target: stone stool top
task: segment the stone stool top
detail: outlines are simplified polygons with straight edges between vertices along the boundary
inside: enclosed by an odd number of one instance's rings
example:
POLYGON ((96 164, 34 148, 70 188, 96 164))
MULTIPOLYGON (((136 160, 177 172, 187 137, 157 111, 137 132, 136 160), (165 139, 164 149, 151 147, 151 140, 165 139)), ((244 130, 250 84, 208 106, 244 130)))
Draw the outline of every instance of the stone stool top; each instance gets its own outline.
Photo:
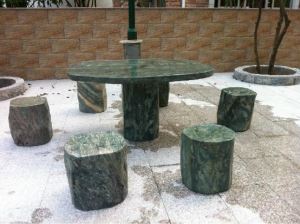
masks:
POLYGON ((99 155, 104 154, 111 154, 123 150, 126 145, 124 138, 120 134, 113 132, 99 132, 97 133, 81 134, 71 137, 65 146, 65 151, 69 154, 75 157, 86 157, 99 155))
POLYGON ((186 128, 183 130, 183 134, 192 140, 201 142, 214 143, 219 143, 229 141, 231 141, 233 138, 234 140, 235 132, 228 128, 224 126, 215 124, 205 124, 203 125, 198 125, 186 128))
POLYGON ((42 105, 46 103, 47 99, 44 97, 34 96, 36 97, 23 97, 11 100, 10 102, 10 106, 17 107, 30 107, 40 105, 42 105))
POLYGON ((229 88, 225 88, 221 90, 228 94, 234 96, 252 96, 250 95, 256 96, 257 94, 257 93, 249 89, 241 87, 227 87, 229 88))

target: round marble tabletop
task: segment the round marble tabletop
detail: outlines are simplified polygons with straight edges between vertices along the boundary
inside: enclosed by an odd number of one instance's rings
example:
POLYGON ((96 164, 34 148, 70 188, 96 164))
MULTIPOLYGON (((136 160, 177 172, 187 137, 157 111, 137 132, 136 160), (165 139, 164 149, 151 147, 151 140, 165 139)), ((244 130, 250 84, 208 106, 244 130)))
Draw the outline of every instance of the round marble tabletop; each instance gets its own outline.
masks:
POLYGON ((71 66, 68 71, 68 75, 72 80, 79 81, 87 81, 118 84, 132 82, 164 81, 168 82, 172 81, 176 81, 198 79, 208 77, 213 74, 213 69, 211 66, 199 63, 200 62, 185 60, 176 60, 154 59, 133 59, 129 60, 111 60, 91 61, 87 61, 71 66))

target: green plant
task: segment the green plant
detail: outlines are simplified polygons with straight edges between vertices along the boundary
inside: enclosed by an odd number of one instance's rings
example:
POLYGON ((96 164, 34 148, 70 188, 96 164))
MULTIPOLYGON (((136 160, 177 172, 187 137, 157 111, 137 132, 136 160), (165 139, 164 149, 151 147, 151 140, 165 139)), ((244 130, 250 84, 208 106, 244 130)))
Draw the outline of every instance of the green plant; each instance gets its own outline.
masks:
POLYGON ((67 5, 70 7, 97 7, 96 0, 74 0, 74 6, 67 0, 66 1, 67 5))
POLYGON ((58 7, 64 2, 61 0, 34 0, 32 1, 31 2, 31 3, 29 7, 50 7, 54 6, 58 7))
POLYGON ((5 0, 6 7, 10 8, 15 7, 27 7, 29 4, 29 0, 5 0))
MULTIPOLYGON (((31 0, 33 1, 27 0, 0 0, 0 7, 3 7, 5 2, 6 7, 52 7, 54 6, 59 7, 63 4, 63 0, 31 0)), ((97 7, 96 0, 74 0, 74 2, 69 0, 65 0, 65 4, 66 3, 68 7, 97 7)))

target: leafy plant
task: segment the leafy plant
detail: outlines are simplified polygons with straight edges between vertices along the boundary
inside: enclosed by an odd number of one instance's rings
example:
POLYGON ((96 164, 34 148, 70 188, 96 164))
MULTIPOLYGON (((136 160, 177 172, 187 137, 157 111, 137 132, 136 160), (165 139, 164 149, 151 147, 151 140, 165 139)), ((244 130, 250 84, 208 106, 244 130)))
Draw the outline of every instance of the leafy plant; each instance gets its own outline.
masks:
POLYGON ((64 2, 61 0, 34 0, 30 3, 32 4, 28 7, 51 7, 55 6, 58 7, 64 2))
POLYGON ((31 0, 33 1, 27 0, 0 0, 0 7, 3 7, 5 2, 6 7, 51 7, 55 6, 56 7, 60 7, 64 3, 69 7, 97 7, 97 5, 96 0, 76 0, 72 1, 68 0, 31 0))
POLYGON ((29 4, 29 0, 5 0, 6 7, 10 8, 13 7, 27 7, 29 4))
MULTIPOLYGON (((283 39, 291 22, 289 18, 285 8, 285 4, 284 0, 279 0, 279 5, 280 9, 279 10, 280 14, 278 19, 277 24, 274 40, 268 66, 268 74, 271 74, 270 75, 274 73, 274 67, 278 50, 283 39)), ((259 3, 258 14, 255 26, 254 37, 254 49, 257 73, 261 74, 261 69, 258 52, 258 31, 261 18, 263 3, 264 5, 263 0, 259 0, 259 3)))
POLYGON ((65 0, 68 6, 71 7, 97 7, 96 0, 74 0, 74 6, 67 0, 65 0))

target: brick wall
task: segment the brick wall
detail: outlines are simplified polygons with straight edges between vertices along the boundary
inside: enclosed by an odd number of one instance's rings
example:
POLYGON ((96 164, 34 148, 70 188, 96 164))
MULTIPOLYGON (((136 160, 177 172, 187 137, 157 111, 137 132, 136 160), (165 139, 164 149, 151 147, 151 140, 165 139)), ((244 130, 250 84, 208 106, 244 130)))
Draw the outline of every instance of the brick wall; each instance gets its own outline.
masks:
MULTIPOLYGON (((127 9, 0 9, 0 75, 13 75, 31 79, 66 78, 66 72, 69 65, 84 60, 121 59, 123 50, 119 40, 126 39, 127 25, 127 9)), ((136 17, 138 37, 144 40, 142 47, 142 57, 169 58, 198 60, 212 65, 218 71, 232 71, 235 66, 253 63, 253 33, 256 10, 208 9, 138 9, 136 17)), ((289 10, 289 16, 293 20, 278 55, 278 63, 295 67, 300 67, 300 10, 289 10)), ((260 29, 260 54, 263 62, 267 62, 269 51, 273 40, 272 35, 275 31, 277 11, 268 10, 263 12, 262 21, 260 29)))
MULTIPOLYGON (((186 8, 204 7, 207 8, 209 4, 209 0, 186 0, 185 3, 186 8)), ((168 7, 175 8, 181 8, 181 4, 182 0, 165 0, 166 5, 167 9, 168 7)), ((113 0, 113 6, 116 7, 128 7, 128 3, 127 1, 117 0, 113 0)))

